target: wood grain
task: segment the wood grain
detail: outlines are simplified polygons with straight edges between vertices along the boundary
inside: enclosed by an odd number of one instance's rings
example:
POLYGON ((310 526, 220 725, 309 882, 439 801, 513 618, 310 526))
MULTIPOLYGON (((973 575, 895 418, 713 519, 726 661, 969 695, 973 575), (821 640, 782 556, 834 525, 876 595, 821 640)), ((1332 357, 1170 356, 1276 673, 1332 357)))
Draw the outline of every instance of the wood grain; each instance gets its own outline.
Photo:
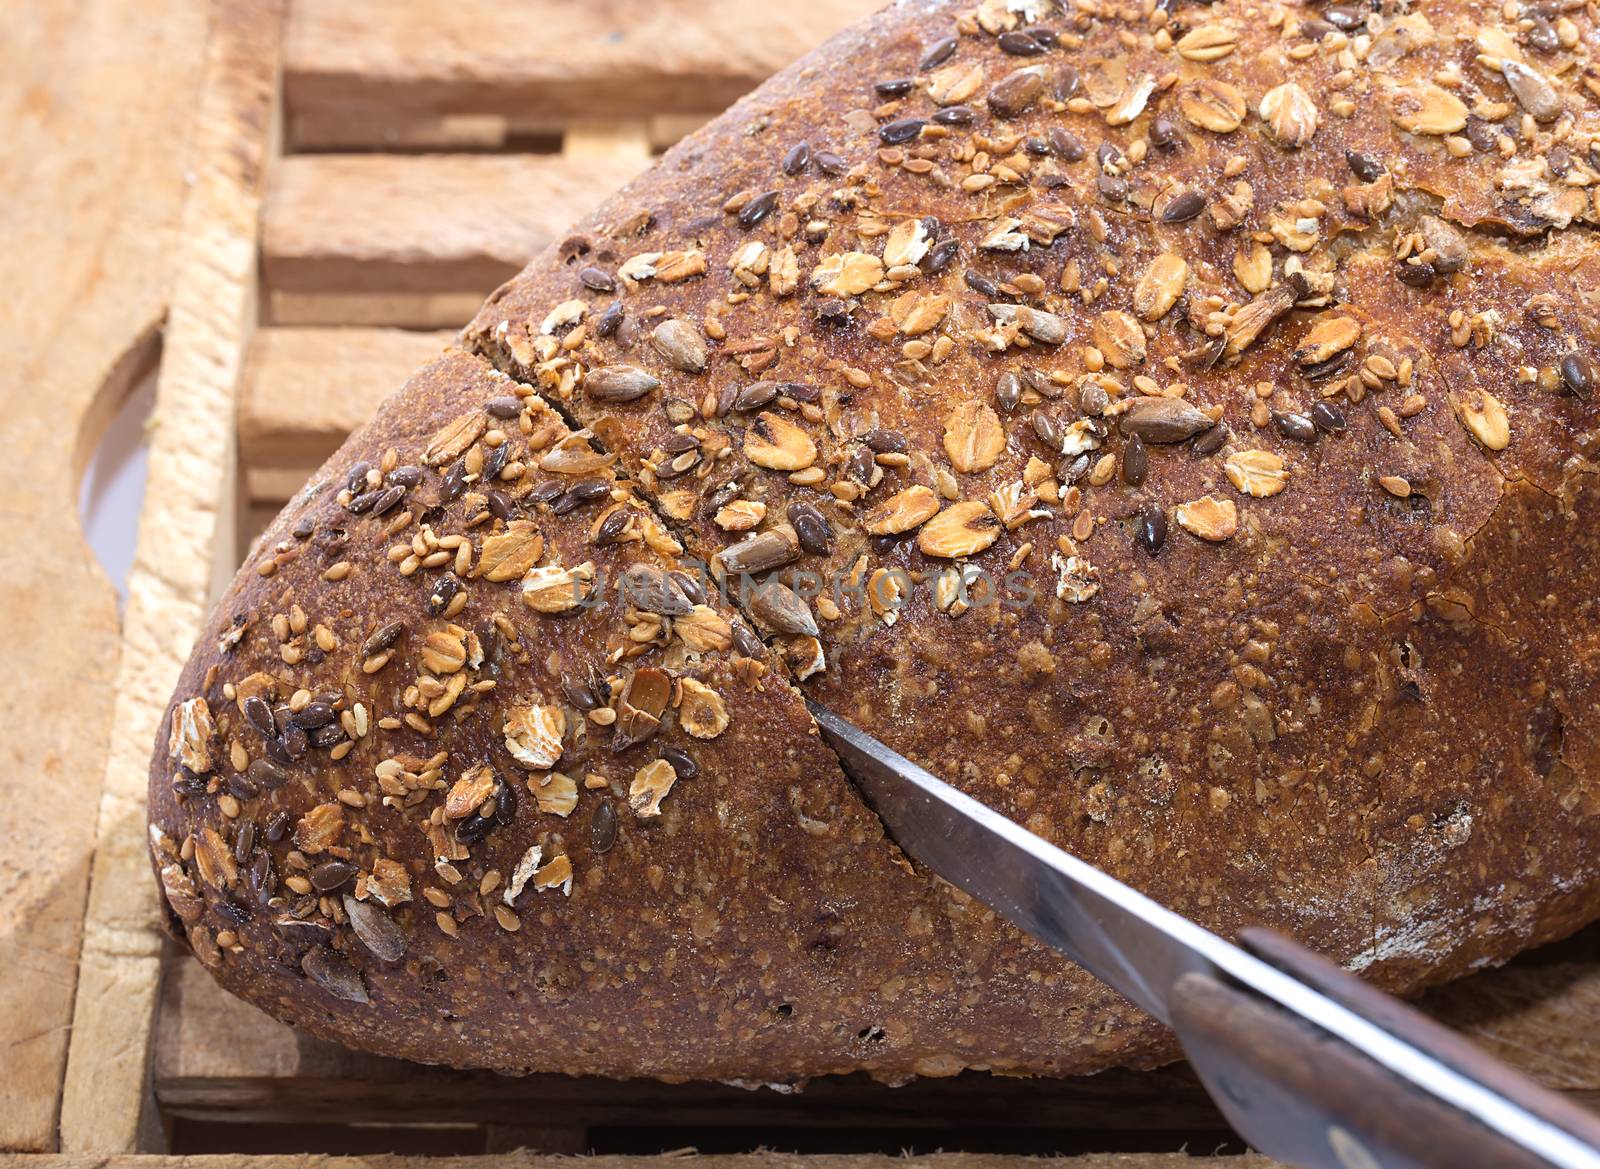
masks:
POLYGON ((512 275, 603 197, 644 168, 648 155, 635 150, 621 156, 501 155, 300 155, 280 159, 270 184, 263 225, 263 276, 271 294, 272 319, 323 323, 458 324, 497 285, 512 275), (387 321, 362 307, 367 303, 403 305, 406 298, 448 297, 458 293, 447 321, 421 319, 420 312, 391 307, 387 321))
POLYGON ((285 326, 319 326, 323 325, 393 327, 422 330, 453 329, 469 319, 485 299, 482 290, 443 292, 309 292, 268 290, 271 322, 285 326))
POLYGON ((282 502, 356 428, 365 422, 384 396, 401 386, 413 371, 446 347, 453 333, 376 328, 266 328, 258 331, 251 343, 241 387, 238 424, 240 462, 248 478, 288 485, 287 492, 258 493, 252 484, 248 498, 282 502))
POLYGON ((1600 1038, 1594 1023, 1600 1016, 1600 967, 1592 962, 1518 963, 1504 972, 1486 974, 1435 990, 1426 999, 1430 1014, 1460 1031, 1497 1058, 1529 1073, 1543 1084, 1581 1095, 1593 1103, 1600 1099, 1600 1038))
POLYGON ((153 421, 146 494, 123 628, 123 652, 109 696, 112 730, 99 806, 96 845, 60 1118, 60 1146, 68 1152, 115 1153, 136 1149, 146 1091, 149 1049, 159 972, 160 943, 145 824, 146 768, 156 729, 216 585, 234 568, 233 407, 245 343, 255 318, 256 229, 262 168, 268 154, 281 36, 282 0, 216 0, 204 62, 204 85, 195 119, 189 195, 181 216, 176 268, 153 421))
POLYGON ((1209 1158, 1200 1163, 1187 1152, 1167 1154, 1087 1154, 1082 1156, 1029 1158, 1025 1163, 1014 1157, 991 1154, 947 1153, 905 1157, 870 1154, 809 1156, 772 1152, 731 1155, 594 1156, 580 1158, 544 1155, 518 1150, 486 1157, 456 1156, 435 1157, 394 1155, 360 1156, 297 1155, 292 1158, 223 1154, 196 1156, 95 1157, 64 1155, 15 1157, 9 1163, 17 1169, 282 1169, 287 1165, 297 1169, 631 1169, 827 1169, 1017 1169, 1020 1163, 1031 1169, 1194 1169, 1198 1165, 1221 1169, 1281 1169, 1276 1162, 1253 1155, 1209 1158))
MULTIPOLYGON (((401 153, 432 151, 520 151, 547 152, 559 149, 568 131, 615 124, 616 119, 547 115, 535 108, 496 113, 399 116, 389 109, 356 109, 340 106, 301 114, 292 121, 293 145, 300 152, 350 151, 367 149, 401 153)), ((626 120, 644 126, 652 151, 660 152, 709 120, 716 111, 708 110, 694 113, 644 114, 634 112, 626 120)))
POLYGON ((183 198, 184 129, 198 88, 205 30, 204 9, 149 0, 89 0, 77 5, 17 5, 8 10, 0 58, 0 204, 6 208, 0 259, 0 336, 6 355, 0 388, 7 448, 6 539, 0 543, 0 607, 7 631, 3 659, 9 677, 26 680, 27 696, 0 742, 0 798, 12 813, 0 820, 0 884, 8 905, 0 935, 0 1066, 0 1149, 42 1150, 54 1147, 96 813, 111 717, 118 634, 115 594, 85 543, 73 513, 82 471, 107 419, 154 361, 166 293, 163 272, 183 198))
POLYGON ((804 4, 749 3, 744 0, 533 0, 512 6, 487 0, 300 0, 292 8, 285 72, 291 146, 354 147, 413 141, 417 124, 440 130, 449 119, 477 119, 481 135, 485 116, 525 114, 529 109, 554 119, 720 111, 773 72, 807 52, 830 34, 880 8, 879 0, 812 0, 804 4))

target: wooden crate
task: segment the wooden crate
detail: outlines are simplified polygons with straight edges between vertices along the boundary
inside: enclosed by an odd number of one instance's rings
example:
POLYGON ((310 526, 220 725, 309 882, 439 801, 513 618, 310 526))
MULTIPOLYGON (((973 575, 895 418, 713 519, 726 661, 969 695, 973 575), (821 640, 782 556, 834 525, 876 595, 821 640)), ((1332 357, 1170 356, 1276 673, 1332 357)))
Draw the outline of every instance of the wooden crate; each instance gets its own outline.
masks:
MULTIPOLYGON (((783 6, 732 0, 525 0, 214 0, 210 7, 150 0, 90 0, 87 12, 32 5, 0 47, 9 139, 0 142, 0 192, 23 230, 0 258, 10 294, 1 327, 15 371, 4 389, 15 474, 0 562, 12 674, 29 690, 12 721, 0 783, 12 814, 0 823, 0 887, 11 895, 0 947, 0 1040, 6 1052, 0 1146, 63 1167, 137 1154, 148 1169, 264 1169, 268 1155, 299 1152, 608 1152, 591 1169, 650 1169, 663 1159, 630 1155, 695 1145, 697 1169, 817 1169, 821 1153, 846 1169, 888 1169, 883 1153, 953 1149, 925 1169, 1013 1169, 1012 1153, 1074 1153, 1058 1169, 1171 1169, 1228 1141, 1226 1128, 1184 1067, 1047 1082, 970 1075, 891 1089, 855 1077, 817 1082, 795 1096, 736 1088, 459 1073, 357 1055, 298 1035, 219 991, 199 967, 160 942, 142 828, 145 767, 156 724, 208 604, 238 564, 250 534, 492 288, 652 155, 875 0, 822 0, 783 6), (120 625, 109 588, 63 511, 104 421, 139 376, 159 379, 138 556, 120 625), (803 1150, 808 1156, 722 1156, 766 1148, 803 1150)), ((1600 931, 1430 994, 1427 1007, 1552 1086, 1600 1103, 1600 931)), ((1265 1166, 1258 1158, 1226 1156, 1225 1169, 1265 1166)))

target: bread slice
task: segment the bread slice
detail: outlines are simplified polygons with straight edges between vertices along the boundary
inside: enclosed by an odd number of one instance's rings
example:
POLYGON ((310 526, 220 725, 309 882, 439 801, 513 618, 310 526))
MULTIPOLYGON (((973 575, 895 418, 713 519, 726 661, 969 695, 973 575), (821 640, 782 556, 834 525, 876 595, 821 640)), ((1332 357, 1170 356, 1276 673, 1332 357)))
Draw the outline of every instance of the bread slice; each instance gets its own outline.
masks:
POLYGON ((173 924, 226 986, 295 1024, 368 1050, 461 1066, 777 1082, 860 1068, 887 1079, 981 1068, 1050 1075, 1169 1058, 1170 1040, 1120 998, 899 857, 810 726, 795 684, 1007 815, 1216 930, 1269 923, 1399 991, 1465 972, 1571 930, 1599 913, 1596 407, 1593 112, 1539 29, 1466 4, 1413 13, 1270 14, 1244 1, 1152 12, 987 2, 897 5, 788 70, 674 151, 493 296, 453 350, 418 375, 330 462, 262 540, 185 673, 152 767, 152 840, 173 924))

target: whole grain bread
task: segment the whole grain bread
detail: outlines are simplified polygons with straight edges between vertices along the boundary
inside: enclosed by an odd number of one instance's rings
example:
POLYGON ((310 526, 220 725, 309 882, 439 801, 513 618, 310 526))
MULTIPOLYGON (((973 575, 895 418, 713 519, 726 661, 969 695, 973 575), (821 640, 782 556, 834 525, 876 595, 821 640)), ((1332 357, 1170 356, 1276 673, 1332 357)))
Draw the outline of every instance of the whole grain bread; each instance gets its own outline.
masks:
POLYGON ((1272 924, 1397 991, 1494 963, 1600 915, 1600 660, 1596 368, 1600 146, 1590 10, 1559 4, 1149 5, 900 3, 791 68, 682 144, 493 296, 454 348, 422 371, 318 473, 256 546, 185 671, 151 765, 151 846, 171 924, 226 987, 293 1024, 366 1050, 459 1066, 780 1082, 860 1068, 889 1079, 978 1068, 1053 1075, 1170 1058, 1170 1039, 1129 1004, 901 857, 813 730, 796 685, 1005 814, 1212 928, 1272 924))

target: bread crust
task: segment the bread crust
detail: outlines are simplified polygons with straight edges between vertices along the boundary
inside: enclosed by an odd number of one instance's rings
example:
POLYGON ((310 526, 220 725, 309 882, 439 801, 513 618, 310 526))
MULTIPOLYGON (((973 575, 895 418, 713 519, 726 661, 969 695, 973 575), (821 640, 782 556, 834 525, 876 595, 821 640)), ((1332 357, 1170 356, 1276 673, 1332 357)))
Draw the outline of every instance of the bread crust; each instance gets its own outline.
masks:
POLYGON ((1225 2, 1170 12, 1039 11, 1041 35, 1005 3, 896 5, 785 72, 679 146, 491 298, 455 349, 416 376, 328 464, 261 540, 186 669, 152 764, 151 838, 173 923, 225 986, 298 1026, 367 1050, 460 1066, 776 1082, 861 1068, 888 1079, 980 1068, 1053 1075, 1170 1058, 1170 1039, 1129 1004, 899 857, 814 732, 790 680, 973 795, 1212 929, 1273 924, 1397 991, 1456 976, 1570 931, 1600 913, 1595 807, 1600 668, 1592 579, 1600 561, 1595 445, 1592 97, 1557 64, 1587 52, 1586 15, 1536 14, 1512 28, 1487 5, 1314 15, 1225 2), (596 580, 717 562, 805 591, 807 572, 826 588, 801 606, 707 597, 709 641, 608 591, 580 616, 550 617, 525 604, 522 577, 592 562, 596 580), (561 708, 571 811, 506 746, 506 718, 535 706, 561 708), (280 763, 288 777, 263 791, 247 771, 322 696, 369 730, 280 763), (666 670, 673 694, 654 737, 616 750, 615 693, 639 670, 666 670), (484 765, 517 793, 507 822, 456 846, 471 783, 484 765), (461 577, 469 599, 455 615, 426 611, 462 545, 474 566, 505 557, 505 581, 461 577), (571 861, 572 891, 505 888, 531 846, 571 861), (648 793, 678 750, 695 760, 649 817, 630 810, 630 787, 648 793), (453 669, 450 627, 518 646, 453 669), (253 731, 240 696, 271 674, 269 734, 253 731), (561 683, 573 675, 615 683, 596 718, 561 683), (556 448, 607 452, 574 477, 542 466, 556 448), (493 509, 473 475, 499 447, 510 441, 493 509), (382 860, 405 869, 411 899, 381 906, 382 860), (343 884, 295 893, 328 858, 351 866, 343 884), (581 477, 610 493, 567 509, 552 493, 581 477), (604 508, 630 516, 627 541, 596 544, 604 508), (726 710, 727 728, 703 739, 706 693, 726 710), (459 675, 485 687, 428 713, 459 675), (776 657, 734 630, 745 617, 769 634, 776 657), (595 817, 616 816, 615 845, 597 850, 595 817), (406 626, 393 645, 359 648, 394 621, 406 626), (514 533, 533 530, 542 545, 525 566, 514 533), (420 469, 385 503, 395 466, 420 469))

